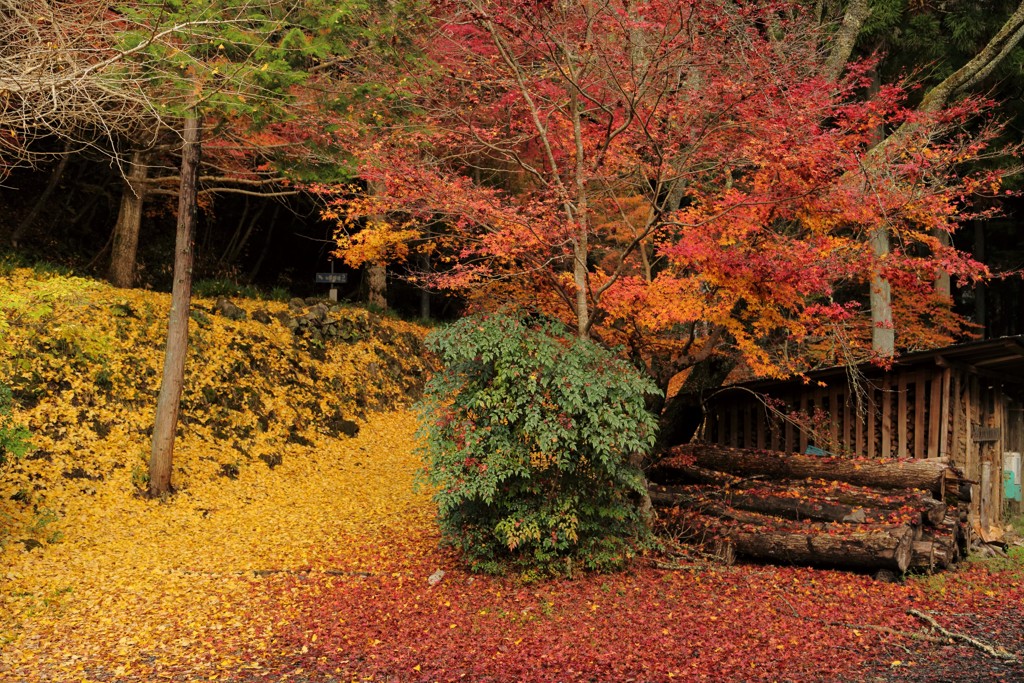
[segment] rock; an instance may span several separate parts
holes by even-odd
[[[235,464],[227,463],[222,464],[218,473],[219,475],[233,480],[237,479],[240,473],[239,467]]]
[[[207,329],[210,327],[212,321],[208,315],[204,311],[193,308],[190,312],[190,318],[198,324],[200,328]]]
[[[428,577],[428,585],[433,586],[437,584],[444,578],[445,574],[443,570],[439,569]]]
[[[880,569],[874,573],[873,578],[877,581],[887,583],[896,583],[899,579],[898,575],[894,572],[888,569]]]
[[[306,447],[313,446],[314,444],[311,440],[305,437],[293,426],[289,431],[286,442],[291,443]]]
[[[306,305],[304,300],[300,298],[292,298],[289,302],[289,307],[295,311],[301,311]]]
[[[359,434],[360,428],[357,423],[336,412],[336,413],[329,418],[328,422],[328,426],[334,436],[343,434],[351,438]]]
[[[215,309],[219,314],[231,320],[243,320],[247,318],[247,314],[245,310],[224,298],[219,298],[216,302]]]
[[[256,321],[263,324],[269,324],[272,319],[270,313],[265,309],[256,309],[252,314],[252,318]]]
[[[258,457],[266,463],[269,469],[273,470],[277,466],[281,465],[283,461],[282,455],[278,454],[263,454]]]
[[[104,477],[100,474],[93,475],[86,472],[81,466],[77,466],[71,470],[62,472],[62,477],[69,479],[85,479],[95,481],[102,481]]]

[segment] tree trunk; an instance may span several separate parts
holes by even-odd
[[[941,268],[937,270],[935,280],[935,289],[936,293],[951,305],[952,301],[951,279],[949,272]],[[951,246],[951,237],[948,231],[938,229],[934,229],[932,233],[935,238],[945,247]]]
[[[872,277],[870,285],[870,303],[872,323],[872,349],[879,357],[890,358],[895,354],[895,333],[891,304],[892,300],[890,283],[880,274],[876,273]],[[888,231],[885,226],[879,226],[870,232],[870,243],[875,254],[881,262],[890,252],[890,241]]]
[[[575,308],[577,323],[577,333],[580,338],[588,338],[591,324],[589,305],[588,278],[587,260],[588,256],[588,237],[585,230],[581,230],[576,239],[573,254],[573,275],[576,292],[576,301]]]
[[[174,441],[177,426],[188,338],[188,327],[192,280],[193,242],[197,210],[197,183],[201,149],[201,132],[198,112],[193,111],[184,123],[180,187],[176,237],[172,295],[162,381],[156,410],[151,457],[149,464],[149,495],[157,496],[170,492]]]
[[[731,491],[733,496],[747,496],[775,498],[791,506],[802,505],[804,501],[836,506],[836,510],[859,508],[883,510],[889,514],[895,510],[914,508],[920,511],[921,522],[933,527],[942,525],[948,511],[947,504],[926,492],[915,490],[905,492],[849,485],[837,486],[833,483],[821,482],[775,482],[756,477],[747,479],[727,473],[711,470],[669,458],[651,472],[651,479],[660,485],[657,490],[669,494],[680,493],[691,495],[694,488],[710,486]],[[734,500],[732,506],[762,511],[757,507],[747,507]],[[804,511],[803,516],[814,519],[816,514],[812,511]],[[719,491],[709,495],[720,495]]]
[[[69,145],[65,144],[65,151],[51,174],[44,191],[40,194],[28,215],[23,218],[11,233],[9,241],[13,249],[17,247],[19,242],[26,232],[30,230],[33,224],[48,202],[51,196],[56,189],[64,173],[69,159]]]
[[[723,504],[735,509],[744,510],[800,521],[805,520],[859,524],[884,522],[892,511],[874,509],[848,505],[805,495],[785,497],[757,492],[715,491],[703,492],[676,487],[653,486],[650,493],[654,504],[660,506],[685,505],[701,509],[708,504]]]
[[[928,493],[909,494],[905,496],[891,496],[887,498],[873,493],[855,490],[838,492],[833,496],[836,502],[849,505],[867,506],[887,510],[893,510],[908,507],[914,507],[920,510],[923,523],[933,526],[941,525],[947,513],[947,505],[943,501],[935,499]]]
[[[651,496],[655,505],[698,507],[704,504],[724,504],[730,507],[790,519],[850,523],[882,523],[892,519],[894,514],[901,514],[905,522],[912,525],[928,524],[933,527],[941,526],[948,507],[942,502],[920,493],[888,495],[880,491],[869,493],[856,492],[848,496],[825,487],[794,485],[775,485],[756,480],[749,482],[753,487],[747,490],[734,488],[711,490],[697,486],[655,485],[651,487]]]
[[[928,491],[942,498],[945,475],[950,471],[947,460],[938,458],[917,460],[887,461],[789,454],[730,448],[705,444],[687,444],[673,449],[672,456],[682,456],[687,463],[710,469],[745,476],[761,475],[777,479],[823,479],[886,489],[918,489]],[[660,463],[661,468],[671,468],[671,460]]]
[[[844,70],[852,52],[864,23],[871,13],[870,3],[866,0],[850,0],[841,25],[833,38],[825,66],[826,73],[832,81],[838,79]]]
[[[880,358],[892,358],[895,354],[895,328],[892,313],[892,303],[891,284],[880,274],[877,267],[870,280],[869,301],[872,326],[872,351]],[[869,229],[868,240],[880,266],[891,252],[890,237],[887,224],[880,224]],[[877,66],[873,69],[869,90],[870,96],[876,97],[881,87]],[[875,127],[872,136],[873,147],[879,147],[884,139],[884,128],[880,125]],[[876,48],[880,50],[884,47],[880,45]]]
[[[902,573],[909,567],[913,556],[914,528],[906,525],[880,525],[806,524],[787,527],[769,517],[719,508],[707,513],[684,510],[669,520],[684,540],[717,547],[730,546],[726,555],[783,563],[806,564],[862,570],[890,569]]]
[[[128,288],[134,286],[140,228],[145,196],[145,184],[149,170],[145,153],[138,151],[134,151],[128,163],[128,171],[123,180],[120,207],[114,231],[111,259],[107,277],[110,282],[117,287]]]
[[[279,214],[280,208],[280,204],[276,204],[268,226],[263,246],[257,259],[248,274],[247,278],[247,282],[251,284],[255,281],[270,250],[272,243],[272,239]]]
[[[670,451],[668,457],[658,462],[652,469],[650,473],[650,479],[657,482],[667,484],[704,485],[739,488],[747,484],[749,480],[730,474],[685,463],[680,459],[673,459]]]
[[[429,289],[424,284],[420,291],[420,319],[426,322],[430,320],[431,314],[431,294]],[[419,259],[420,261],[419,266],[424,273],[429,273],[431,266],[430,254],[424,250],[420,255]]]
[[[925,538],[914,542],[912,559],[909,569],[916,571],[931,572],[938,570],[945,569],[955,562],[956,556],[954,548],[947,543],[936,539]]]
[[[659,431],[655,452],[660,452],[676,445],[688,442],[696,432],[704,418],[701,392],[720,388],[737,363],[731,358],[710,354],[693,366],[683,386],[673,396],[667,396],[656,411],[659,415]],[[668,377],[662,382],[660,388],[667,393]]]
[[[387,290],[386,265],[383,263],[375,262],[367,265],[366,272],[368,287],[368,303],[370,307],[382,311],[387,311],[387,298],[386,294]]]
[[[989,338],[986,292],[986,285],[982,282],[978,282],[975,286],[975,322],[979,325],[982,338]],[[983,263],[986,257],[985,232],[985,223],[975,220],[974,225],[975,232],[974,237],[974,258]]]
[[[735,533],[728,536],[734,547],[737,556],[791,563],[822,565],[864,570],[890,569],[899,573],[905,572],[912,562],[914,535],[912,527],[903,526],[863,533],[858,526],[855,531],[847,532],[847,528],[840,527],[833,533],[814,534],[761,531],[754,533]]]

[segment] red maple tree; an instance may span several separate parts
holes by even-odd
[[[360,151],[361,175],[375,188],[372,196],[336,201],[326,214],[341,224],[341,254],[351,265],[405,257],[410,243],[423,243],[428,225],[437,267],[429,283],[464,293],[474,307],[521,301],[570,321],[578,332],[624,348],[664,387],[675,373],[728,346],[757,375],[782,375],[816,364],[869,357],[871,324],[862,309],[871,277],[881,275],[892,284],[903,348],[948,341],[962,329],[932,282],[940,270],[967,279],[986,276],[984,267],[936,236],[955,232],[972,194],[998,192],[999,173],[963,174],[964,164],[985,155],[995,126],[976,122],[988,103],[973,98],[929,112],[908,107],[904,85],[868,89],[871,63],[854,63],[836,78],[821,48],[828,34],[791,2],[729,6],[703,1],[541,3],[516,0],[434,2],[437,30],[421,37],[418,65],[388,72],[404,116],[375,131]],[[894,247],[881,258],[869,246],[869,234],[879,226],[887,227]],[[915,130],[876,148],[877,131],[906,125]]]

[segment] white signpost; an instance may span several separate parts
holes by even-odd
[[[347,283],[347,273],[337,273],[332,272],[328,273],[316,273],[316,284],[330,284],[329,296],[330,300],[334,302],[338,301],[338,291],[336,285]]]

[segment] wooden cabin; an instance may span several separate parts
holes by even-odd
[[[806,379],[752,381],[704,393],[705,419],[697,438],[721,445],[792,452],[817,452],[873,458],[948,458],[963,474],[970,488],[969,518],[973,528],[984,540],[997,540],[1007,517],[1021,512],[1021,454],[1024,450],[1024,336],[966,343],[900,357],[889,371],[867,364],[853,368],[839,367],[810,373]]]

